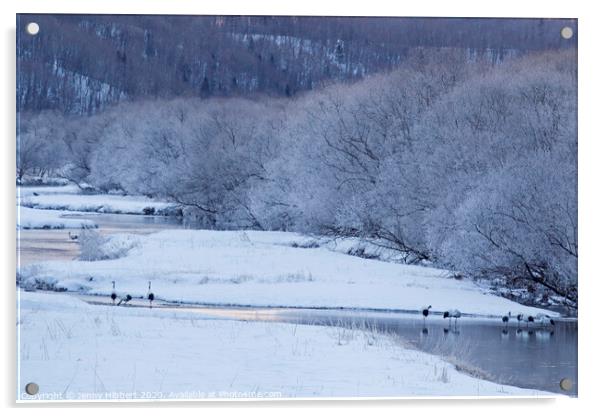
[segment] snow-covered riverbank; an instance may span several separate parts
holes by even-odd
[[[65,186],[33,187],[19,187],[17,195],[17,204],[23,207],[51,210],[126,214],[167,215],[175,213],[176,205],[168,202],[158,201],[142,196],[135,196],[111,194],[82,194],[77,187],[70,185]]]
[[[35,293],[20,291],[19,334],[19,389],[33,379],[41,386],[40,395],[32,398],[105,400],[111,398],[163,399],[204,398],[369,397],[438,395],[487,396],[536,396],[548,393],[500,385],[467,376],[435,356],[404,348],[397,338],[357,329],[220,320],[194,314],[166,312],[159,309],[121,308],[88,305],[68,295]],[[26,394],[19,399],[29,399]]]
[[[509,312],[538,313],[542,310],[524,306],[494,295],[470,281],[450,278],[447,271],[428,267],[404,265],[356,257],[334,251],[329,246],[306,248],[308,237],[298,234],[281,232],[174,230],[137,237],[137,244],[123,257],[111,260],[93,261],[63,261],[45,262],[23,267],[19,272],[19,284],[24,287],[41,287],[75,291],[83,293],[108,295],[111,291],[111,281],[116,281],[118,292],[136,297],[146,295],[148,281],[152,281],[153,290],[159,299],[197,303],[233,305],[365,308],[417,310],[424,305],[433,305],[433,312],[456,308],[465,313],[502,315]]]
[[[73,229],[94,228],[98,227],[92,220],[75,218],[65,218],[62,216],[69,215],[74,216],[80,213],[73,211],[56,211],[36,209],[23,207],[18,207],[17,229]]]
[[[99,235],[97,247],[87,247],[85,251],[111,260],[34,262],[18,269],[19,299],[19,386],[33,379],[43,387],[38,398],[99,400],[121,398],[151,399],[323,397],[348,397],[438,395],[488,396],[509,395],[532,396],[546,393],[504,386],[471,377],[435,356],[405,348],[398,338],[350,328],[305,326],[271,322],[244,322],[212,318],[194,313],[156,309],[91,306],[69,295],[27,292],[22,288],[42,288],[108,296],[115,280],[119,296],[145,297],[149,281],[158,300],[207,304],[415,310],[430,304],[434,312],[457,308],[466,313],[493,315],[542,312],[497,296],[470,281],[453,279],[447,270],[396,263],[395,253],[349,239],[331,241],[295,233],[244,231],[168,230],[147,235],[119,234]],[[139,197],[80,194],[76,187],[21,188],[18,228],[95,228],[94,219],[75,218],[85,210],[144,214],[152,206],[159,210],[168,204]],[[348,253],[378,256],[381,260],[358,257]],[[47,209],[28,208],[25,204]]]

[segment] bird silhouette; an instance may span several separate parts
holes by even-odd
[[[503,316],[502,317],[502,321],[505,325],[507,328],[511,316],[511,312],[508,312],[508,314]]]
[[[118,306],[119,306],[123,303],[124,305],[128,302],[132,300],[132,296],[128,294],[125,297],[120,299],[117,305]]]
[[[115,289],[115,281],[112,281],[112,291],[110,296],[112,300],[113,305],[115,305],[115,303],[117,296]]]
[[[426,329],[425,322],[427,316],[428,318],[429,312],[429,311],[432,307],[430,304],[427,308],[426,306],[422,308],[423,322],[423,333],[428,333],[428,330]]]
[[[147,297],[149,301],[149,307],[152,308],[152,302],[154,301],[155,297],[154,293],[151,290],[151,281],[149,281],[148,284],[148,292]]]
[[[445,319],[449,319],[450,325],[451,327],[451,319],[454,318],[455,318],[455,326],[457,326],[457,319],[461,317],[461,313],[460,311],[456,309],[452,309],[444,312],[443,317]]]
[[[429,314],[429,310],[433,307],[430,305],[427,307],[423,307],[422,310],[423,319],[424,321]]]

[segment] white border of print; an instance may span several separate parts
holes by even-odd
[[[244,408],[246,414],[281,413],[284,406],[288,414],[305,414],[309,408],[324,412],[343,411],[351,415],[377,409],[380,414],[404,412],[462,414],[506,415],[517,410],[542,411],[552,415],[585,412],[602,398],[596,388],[599,384],[600,360],[595,358],[600,348],[600,335],[595,328],[597,296],[602,293],[597,262],[598,239],[602,232],[598,210],[600,194],[597,179],[601,177],[602,155],[599,135],[595,128],[599,110],[598,98],[602,95],[598,74],[602,73],[598,41],[602,38],[599,12],[595,9],[594,2],[499,0],[495,2],[424,0],[420,2],[395,2],[380,0],[353,3],[348,1],[307,0],[296,2],[260,0],[222,0],[218,2],[192,2],[188,0],[107,0],[86,2],[70,0],[20,0],[1,3],[3,24],[2,79],[4,96],[0,103],[4,129],[2,175],[2,196],[5,208],[1,217],[3,232],[1,256],[4,267],[3,304],[5,308],[2,321],[5,337],[1,344],[6,370],[0,380],[4,406],[14,407],[15,377],[15,296],[14,283],[15,249],[14,166],[15,144],[14,140],[15,124],[15,13],[69,13],[222,14],[404,16],[513,17],[566,17],[579,19],[579,227],[581,251],[579,264],[580,286],[580,322],[579,359],[582,364],[579,369],[580,399],[559,398],[539,400],[518,398],[479,400],[460,398],[424,398],[408,400],[392,399],[296,400],[216,402],[132,402],[90,403],[74,403],[65,408],[64,402],[43,404],[49,413],[89,412],[106,415],[107,407],[143,411],[146,415],[164,413],[166,407],[179,407],[178,411],[195,411],[198,406],[209,407],[218,412]],[[17,405],[28,413],[41,407],[39,403]]]

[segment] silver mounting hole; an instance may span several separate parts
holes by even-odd
[[[29,383],[25,386],[25,390],[27,394],[32,395],[32,396],[37,394],[39,391],[39,386],[35,383]]]
[[[560,388],[564,391],[568,391],[572,390],[573,384],[572,380],[568,378],[564,378],[560,380]]]
[[[33,36],[38,34],[40,29],[39,25],[38,24],[34,22],[30,22],[26,27],[26,30],[28,34]]]
[[[567,27],[562,28],[560,33],[563,38],[569,40],[567,39],[571,39],[573,36],[573,30],[571,27],[565,26]]]

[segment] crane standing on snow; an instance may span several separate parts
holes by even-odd
[[[155,298],[155,296],[153,292],[151,290],[151,281],[149,281],[148,284],[148,292],[147,297],[149,301],[150,308],[152,308],[152,303]]]
[[[112,281],[112,291],[110,296],[112,300],[113,305],[115,305],[115,303],[117,296],[115,289],[115,281]]]

